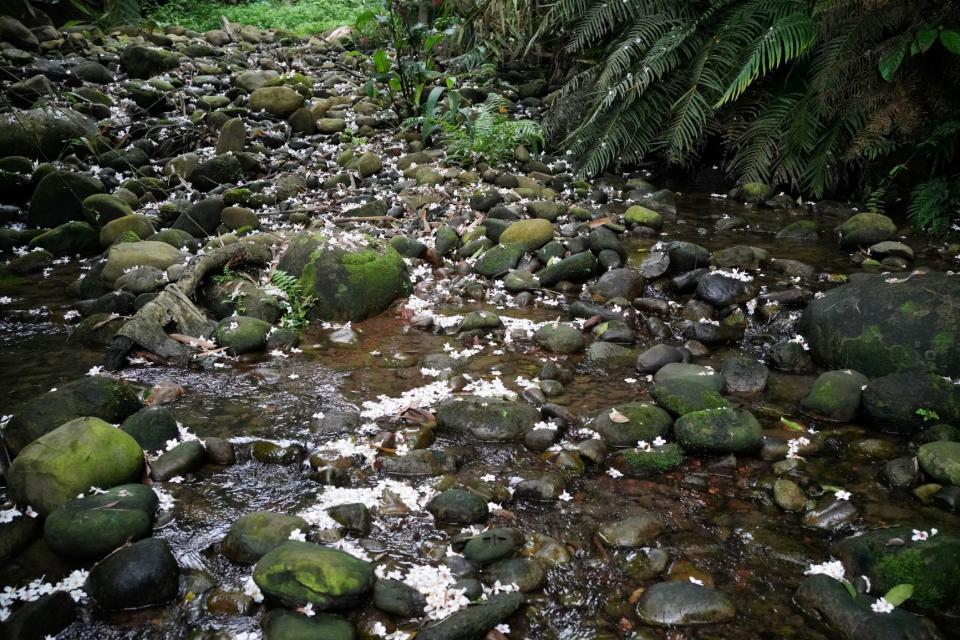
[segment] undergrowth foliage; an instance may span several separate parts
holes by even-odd
[[[956,143],[959,117],[960,10],[956,1],[850,0],[560,0],[545,15],[539,33],[544,38],[562,31],[565,56],[575,61],[547,121],[548,133],[579,157],[582,173],[592,176],[617,165],[630,165],[657,153],[673,164],[692,164],[719,146],[724,169],[739,181],[760,181],[787,185],[807,196],[822,197],[843,190],[846,197],[865,197],[880,190],[871,201],[878,210],[897,198],[908,198],[910,215],[922,227],[944,226],[958,207]]]
[[[283,304],[286,310],[280,322],[282,328],[294,330],[302,328],[309,324],[307,314],[314,302],[313,296],[305,295],[302,286],[297,277],[278,269],[271,276],[271,283],[284,294]]]
[[[473,118],[465,119],[462,123],[445,121],[440,124],[444,134],[444,146],[448,156],[459,161],[482,160],[489,163],[503,162],[509,159],[518,145],[523,145],[534,151],[543,147],[544,139],[543,129],[539,123],[531,120],[513,120],[504,115],[506,111],[506,100],[492,93],[485,102],[475,105]]]

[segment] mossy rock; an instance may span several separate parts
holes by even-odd
[[[133,215],[134,213],[130,205],[125,201],[115,195],[100,193],[96,193],[84,199],[82,204],[84,217],[95,226],[101,228],[113,221]]]
[[[121,66],[131,78],[147,79],[178,67],[180,59],[179,54],[161,48],[139,45],[130,45],[123,48],[120,59]]]
[[[153,406],[144,408],[128,417],[121,423],[119,428],[133,437],[144,450],[151,453],[165,450],[167,441],[178,438],[179,430],[176,419],[171,411],[164,407]]]
[[[448,616],[439,622],[427,625],[418,632],[417,640],[446,640],[476,638],[483,638],[490,629],[505,621],[516,612],[525,601],[524,594],[515,592],[492,596],[483,603],[460,610]]]
[[[727,400],[707,382],[686,378],[688,379],[671,379],[655,384],[651,389],[651,394],[657,403],[675,415],[682,416],[692,412],[713,409],[726,408],[730,406]]]
[[[99,244],[105,249],[117,242],[129,234],[133,234],[136,239],[145,240],[155,234],[154,226],[150,219],[143,215],[133,214],[114,219],[106,223],[101,230],[99,236]]]
[[[101,347],[106,346],[125,323],[126,319],[111,313],[94,313],[81,321],[73,330],[71,338],[88,347]]]
[[[826,372],[820,375],[815,382],[810,392],[801,402],[801,407],[804,411],[821,419],[840,422],[850,421],[855,417],[860,406],[862,391],[869,381],[866,376],[850,369]]]
[[[818,231],[818,226],[815,220],[798,220],[787,225],[777,232],[775,237],[779,240],[785,240],[795,242],[804,242],[815,241],[819,238]]]
[[[141,408],[142,404],[136,389],[123,381],[101,376],[86,376],[61,385],[56,390],[44,393],[25,402],[15,409],[5,431],[6,444],[15,455],[30,443],[67,422],[85,416],[96,417],[111,423],[118,423]]]
[[[613,459],[613,464],[626,474],[634,476],[645,477],[667,472],[679,467],[684,462],[684,450],[676,443],[668,443],[660,447],[653,448],[649,451],[642,451],[630,449],[617,453]]]
[[[960,442],[939,441],[926,443],[918,449],[918,460],[925,473],[939,483],[960,486]]]
[[[613,447],[635,447],[639,441],[651,441],[668,433],[673,422],[671,416],[661,408],[649,403],[632,402],[601,411],[599,415],[594,419],[593,428]],[[627,419],[627,422],[616,422],[611,416],[615,411]]]
[[[759,450],[763,443],[763,431],[756,419],[749,411],[738,411],[728,408],[721,408],[693,412],[680,417],[674,425],[674,430],[680,444],[684,449],[716,454],[748,454]]]
[[[72,500],[51,513],[44,523],[44,538],[48,546],[59,555],[72,558],[100,558],[129,541],[135,541],[150,535],[158,502],[157,495],[151,488],[141,484],[125,484],[111,489],[106,492]]]
[[[856,214],[850,218],[837,228],[840,238],[840,247],[848,249],[854,249],[860,246],[869,246],[889,239],[895,236],[897,232],[896,224],[887,216],[875,213],[864,212]]]
[[[773,194],[773,187],[767,184],[758,182],[747,182],[735,188],[733,191],[735,197],[747,203],[756,204],[767,201]]]
[[[663,226],[663,218],[662,214],[640,205],[635,205],[628,208],[624,214],[624,221],[629,225],[648,227],[659,231]]]
[[[925,372],[906,372],[892,374],[875,379],[863,390],[861,404],[863,413],[874,426],[884,431],[903,434],[916,433],[925,427],[929,418],[951,424],[960,424],[960,387],[939,375]]]
[[[311,319],[330,321],[360,321],[382,312],[398,298],[410,294],[412,287],[405,263],[400,255],[391,247],[369,246],[363,249],[351,250],[328,246],[315,249],[304,267],[300,282],[305,295],[313,296],[314,302],[308,313]]]
[[[489,511],[486,500],[480,495],[471,491],[460,489],[447,489],[432,498],[426,507],[427,511],[432,514],[438,523],[467,525],[485,522],[489,516]]]
[[[549,221],[544,219],[527,219],[511,222],[500,236],[499,241],[504,244],[510,244],[522,247],[524,251],[530,251],[538,249],[553,239],[555,231],[553,224]]]
[[[139,266],[152,266],[162,271],[174,264],[181,262],[184,258],[183,254],[172,246],[163,242],[147,241],[139,242],[123,242],[112,246],[107,253],[107,262],[103,270],[103,278],[107,281],[112,283],[128,269]]]
[[[289,538],[291,532],[297,529],[304,533],[310,528],[306,521],[297,516],[268,512],[255,512],[241,516],[231,527],[222,545],[222,553],[232,561],[242,565],[250,565],[255,563],[264,555]]]
[[[555,322],[544,325],[535,332],[533,338],[534,342],[542,348],[552,353],[573,354],[583,349],[586,340],[580,330],[573,326],[568,324]]]
[[[338,616],[325,614],[308,617],[285,609],[275,609],[270,611],[263,617],[262,624],[264,640],[355,640],[356,634],[351,622]]]
[[[529,404],[477,396],[463,396],[444,400],[437,409],[438,428],[458,434],[466,435],[481,441],[521,441],[539,419],[539,412]]]
[[[11,464],[8,475],[10,497],[20,504],[30,504],[42,515],[48,514],[93,486],[107,488],[137,480],[142,472],[144,461],[142,449],[132,437],[100,419],[91,417],[83,417],[69,422],[44,435],[25,447]]]
[[[100,248],[97,231],[87,222],[71,221],[43,233],[33,238],[28,245],[30,249],[39,247],[59,256],[70,256],[78,254],[85,255],[92,255],[99,252]]]
[[[255,318],[235,315],[225,318],[219,322],[214,334],[219,345],[226,348],[231,355],[239,355],[247,353],[263,351],[266,345],[267,337],[272,327],[269,323]]]
[[[843,562],[848,571],[847,575],[867,575],[873,584],[872,592],[881,594],[899,584],[912,584],[915,592],[906,605],[922,608],[931,608],[948,606],[960,597],[960,537],[942,532],[921,541],[912,541],[912,527],[896,527],[871,531],[841,541],[832,547],[831,553]]]
[[[545,287],[550,287],[562,281],[580,282],[587,279],[593,275],[597,267],[596,259],[591,251],[584,251],[549,264],[537,274],[541,285]]]
[[[58,106],[54,108],[41,108],[23,111],[13,110],[0,115],[0,154],[6,155],[12,152],[34,159],[47,160],[55,160],[79,138],[98,135],[98,129],[94,120],[73,110]]]
[[[372,589],[375,581],[374,569],[371,564],[344,552],[310,543],[290,540],[283,542],[263,556],[254,567],[253,578],[265,596],[287,606],[296,607],[312,604],[319,610],[340,609],[356,606]]]
[[[490,279],[501,277],[515,267],[524,253],[524,249],[520,245],[506,244],[499,244],[492,247],[483,253],[474,265],[474,270],[479,274]]]

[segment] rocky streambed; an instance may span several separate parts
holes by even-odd
[[[384,103],[362,96],[357,59],[335,43],[243,27],[232,33],[34,28],[0,20],[6,108],[0,116],[0,249],[0,331],[6,490],[0,525],[1,631],[10,638],[421,638],[955,638],[960,572],[957,502],[960,480],[960,352],[955,345],[960,295],[955,244],[905,235],[891,219],[830,202],[803,203],[758,184],[734,189],[674,183],[655,171],[577,180],[569,157],[534,156],[521,147],[506,166],[455,163],[402,129]],[[544,109],[544,86],[505,78],[472,91],[502,93],[517,116],[536,117]]]

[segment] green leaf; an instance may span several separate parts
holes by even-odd
[[[939,34],[938,29],[928,26],[920,28],[915,36],[914,43],[921,53],[926,52],[936,41]]]
[[[782,416],[780,419],[781,424],[786,428],[794,431],[805,432],[807,429],[800,424],[796,422],[790,420]]]
[[[387,73],[390,69],[390,62],[386,51],[378,48],[373,55],[373,60],[375,71],[382,74]]]
[[[914,589],[913,584],[899,584],[892,588],[883,596],[886,601],[896,607],[901,605],[913,595]]]
[[[960,32],[950,29],[945,29],[940,32],[940,40],[944,47],[953,54],[960,55]]]
[[[905,47],[899,47],[891,51],[881,58],[879,62],[879,70],[884,80],[891,81],[894,75],[900,66],[905,56]]]
[[[852,598],[857,599],[857,592],[853,586],[850,582],[846,580],[842,580],[841,582],[844,586]]]

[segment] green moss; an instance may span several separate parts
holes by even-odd
[[[861,364],[859,368],[867,372],[885,371],[887,372],[900,371],[926,367],[920,354],[902,345],[889,345],[884,339],[880,326],[875,324],[866,326],[858,337],[839,340],[838,349],[847,353],[848,361],[868,364]]]
[[[916,315],[922,312],[922,310],[920,306],[916,304],[916,302],[909,300],[900,305],[899,309],[902,314],[907,315]]]
[[[929,608],[945,602],[951,590],[951,581],[956,582],[957,578],[949,576],[929,566],[918,549],[912,548],[897,554],[891,554],[880,559],[877,565],[877,574],[884,585],[910,584],[915,587],[911,602],[919,607]],[[957,585],[952,585],[954,590]]]
[[[622,457],[628,472],[637,475],[650,475],[667,472],[680,466],[684,459],[684,452],[677,443],[669,443],[663,446],[648,452],[633,450],[629,450],[622,453]]]
[[[942,354],[946,354],[952,351],[955,339],[953,334],[948,332],[939,332],[934,337],[933,343],[935,351]]]
[[[148,17],[161,25],[174,24],[201,31],[221,28],[220,16],[226,17],[230,22],[264,28],[286,29],[300,35],[307,35],[321,32],[342,25],[351,24],[366,5],[358,0],[304,0],[294,3],[289,3],[279,0],[263,0],[236,4],[228,1],[194,2],[187,0],[172,0],[157,7]]]
[[[245,205],[249,202],[253,195],[253,192],[247,188],[234,188],[223,193],[224,201],[227,206],[231,206],[240,204]]]

